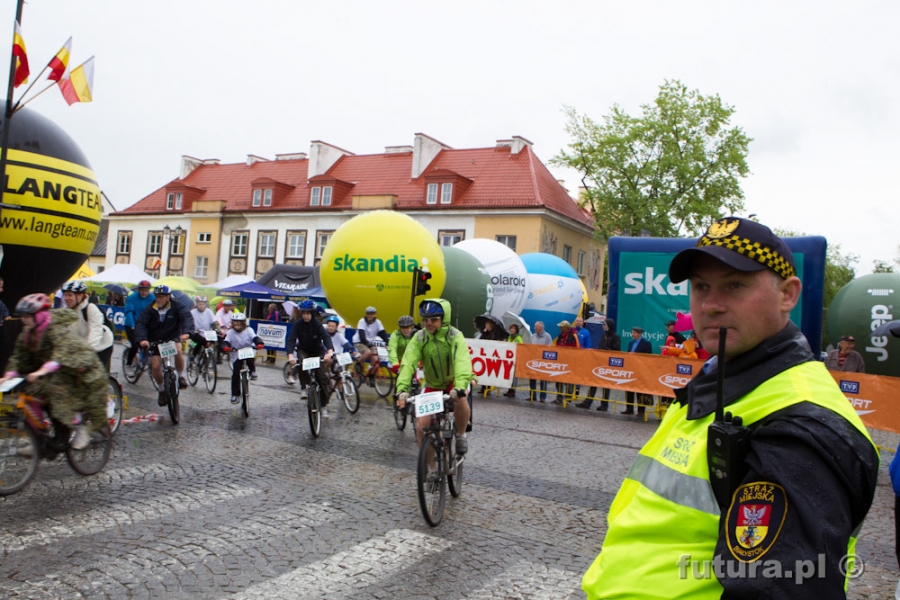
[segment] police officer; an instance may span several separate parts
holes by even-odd
[[[856,536],[874,497],[879,458],[868,432],[822,363],[817,361],[804,336],[788,318],[802,291],[790,249],[766,227],[753,221],[731,217],[714,222],[694,247],[678,253],[670,265],[669,276],[673,283],[691,280],[690,306],[695,329],[707,350],[718,349],[720,327],[727,328],[724,356],[714,356],[685,388],[679,390],[653,438],[643,447],[609,510],[607,534],[600,553],[581,582],[589,598],[845,598],[847,564],[841,560],[855,550]],[[717,369],[724,367],[724,408],[742,419],[750,440],[746,450],[722,471],[740,474],[720,500],[712,490],[706,439],[715,417]],[[798,573],[810,573],[799,585]]]

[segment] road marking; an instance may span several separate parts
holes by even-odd
[[[556,600],[574,595],[583,597],[581,590],[581,574],[571,572],[561,569],[549,567],[538,563],[520,562],[507,569],[500,574],[492,578],[489,584],[468,594],[467,598],[475,600],[482,599],[494,599],[500,597],[514,598],[526,597],[532,600]]]
[[[332,555],[319,562],[301,567],[261,584],[256,585],[232,598],[266,598],[281,597],[326,598],[345,597],[358,592],[382,579],[389,577],[406,568],[411,561],[419,562],[429,554],[448,549],[453,544],[446,540],[409,529],[394,529],[383,535],[358,544],[349,549]]]

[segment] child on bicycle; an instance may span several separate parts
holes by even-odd
[[[414,321],[411,315],[403,315],[398,320],[398,329],[393,332],[390,336],[388,346],[389,361],[392,369],[395,374],[399,372],[400,365],[407,346],[416,330]]]
[[[316,317],[316,302],[308,298],[300,303],[299,308],[301,317],[293,325],[289,334],[286,348],[290,364],[294,366],[301,359],[317,356],[325,360],[329,359],[334,351],[332,340]],[[315,371],[315,377],[321,392],[321,398],[322,416],[329,416],[326,407],[330,398],[328,382],[322,364]],[[301,372],[301,383],[308,384],[308,376]]]
[[[333,348],[337,351],[349,352],[352,356],[356,354],[355,348],[345,337],[342,332],[338,331],[340,320],[338,316],[332,314],[325,318],[325,326],[326,332],[331,339]],[[324,360],[326,367],[333,370],[336,363],[333,356]]]
[[[241,402],[241,391],[240,372],[246,363],[250,372],[250,380],[258,380],[254,358],[242,359],[237,359],[237,351],[246,348],[262,349],[264,345],[261,339],[256,334],[253,328],[248,326],[246,314],[238,312],[234,312],[231,317],[231,329],[225,334],[223,351],[231,352],[232,368],[232,376],[231,385],[232,391],[231,404],[237,404]]]

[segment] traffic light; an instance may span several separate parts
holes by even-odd
[[[415,296],[426,295],[431,288],[430,284],[427,282],[433,277],[430,272],[419,269],[417,271],[416,277]]]

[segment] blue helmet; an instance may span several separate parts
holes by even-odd
[[[316,312],[316,303],[312,300],[308,299],[302,301],[299,306],[299,310],[302,311]]]
[[[325,320],[326,324],[327,323],[333,322],[338,324],[340,323],[340,319],[335,315],[329,315]]]
[[[61,288],[63,292],[84,293],[86,293],[87,289],[87,285],[80,281],[69,281]]]
[[[440,303],[433,300],[423,300],[419,306],[419,312],[422,317],[433,317],[437,316],[444,317],[444,311],[443,307]]]
[[[167,295],[171,295],[171,290],[169,286],[165,285],[157,285],[154,289],[154,294],[157,295],[162,294]]]

